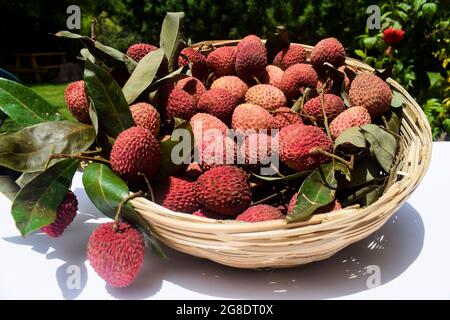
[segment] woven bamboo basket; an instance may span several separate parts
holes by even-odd
[[[252,269],[261,268],[279,268],[292,267],[328,258],[347,246],[365,238],[380,228],[406,200],[421,181],[430,163],[432,144],[431,129],[424,113],[407,91],[389,77],[387,81],[391,88],[403,96],[405,103],[401,128],[401,145],[395,171],[389,178],[387,186],[382,196],[374,203],[366,207],[349,207],[329,213],[313,215],[306,220],[294,223],[278,220],[254,223],[248,223],[231,220],[227,221],[210,219],[172,211],[162,207],[144,198],[135,198],[131,203],[136,210],[150,225],[156,237],[165,244],[179,251],[195,256],[208,259],[227,266]],[[195,46],[206,53],[213,47],[238,44],[238,40],[230,41],[209,41],[196,44]],[[372,72],[373,68],[355,59],[347,58],[345,64],[358,72]],[[309,57],[312,47],[303,45]]]

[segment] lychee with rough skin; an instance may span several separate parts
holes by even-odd
[[[76,81],[69,84],[68,85],[65,90],[65,101],[68,108],[71,113],[79,122],[88,124],[92,122],[89,115],[89,105],[85,94],[84,81],[80,80],[81,81]]]
[[[220,47],[211,52],[207,57],[207,63],[209,67],[217,77],[227,76],[234,75],[235,73],[236,47],[228,46],[223,46],[225,47]]]
[[[319,208],[314,212],[315,214],[324,213],[340,210],[342,209],[340,202],[337,199],[325,206]],[[297,201],[298,193],[295,193],[292,197],[289,203],[288,208],[288,213],[292,213],[296,204]]]
[[[273,64],[278,67],[284,70],[295,64],[306,63],[306,52],[302,45],[296,44],[291,43],[289,47],[282,50],[274,57]]]
[[[74,192],[68,191],[64,199],[60,204],[57,210],[56,215],[54,222],[48,225],[41,228],[41,231],[54,238],[59,237],[72,222],[77,214],[78,202]]]
[[[236,144],[233,139],[227,136],[218,135],[212,136],[204,136],[202,140],[195,140],[195,152],[194,156],[195,161],[199,163],[200,168],[205,172],[211,168],[226,164],[234,164],[236,161]]]
[[[201,175],[196,182],[196,191],[198,195],[199,201],[206,209],[222,214],[230,216],[234,216],[239,214],[250,206],[252,196],[249,179],[249,175],[243,170],[235,166],[226,165],[213,168]]]
[[[127,50],[126,53],[127,56],[131,57],[134,61],[139,62],[143,57],[149,53],[158,49],[159,48],[155,46],[150,44],[144,43],[139,43],[131,45]]]
[[[191,118],[190,123],[191,127],[193,131],[194,138],[197,142],[201,140],[205,137],[213,135],[217,135],[226,136],[228,128],[221,120],[214,116],[206,113],[197,113]]]
[[[165,119],[175,118],[180,118],[186,120],[188,120],[195,114],[196,110],[195,106],[194,99],[190,94],[183,90],[179,88],[169,84],[168,84],[161,87],[158,92],[158,100],[163,111],[162,114]]]
[[[302,116],[298,113],[297,113],[286,107],[282,107],[277,109],[276,109],[274,113],[272,114],[273,118],[273,127],[277,129],[280,129],[289,125],[294,124],[303,124]]]
[[[357,107],[352,107],[346,110],[337,116],[331,123],[329,127],[330,132],[334,140],[343,132],[347,129],[353,127],[359,127],[371,123],[371,118],[369,113],[366,108],[355,106]]]
[[[178,62],[179,67],[183,67],[190,62],[192,62],[192,66],[191,73],[192,71],[192,76],[198,79],[203,80],[208,76],[208,67],[206,58],[201,52],[190,47],[187,47],[181,50]],[[185,59],[182,55],[185,55],[189,60]]]
[[[237,98],[229,91],[225,89],[219,88],[209,90],[202,95],[198,101],[197,106],[197,111],[207,113],[212,115],[223,121],[225,123],[230,123],[231,117],[234,110],[238,104]]]
[[[373,119],[378,117],[390,109],[392,98],[392,93],[387,83],[377,76],[373,74],[365,72],[357,75],[352,82],[349,91],[349,98],[352,106],[358,106],[366,108],[369,112],[372,118]]]
[[[286,97],[282,91],[274,86],[267,84],[259,84],[249,88],[245,96],[246,102],[249,103],[258,105],[268,110],[274,110],[282,107],[286,107],[287,103]]]
[[[342,112],[346,109],[344,102],[340,97],[332,94],[324,94],[323,96],[325,113],[327,117],[328,124]],[[318,125],[323,126],[324,120],[322,109],[321,96],[317,96],[307,101],[304,106],[303,110],[308,116],[313,118],[306,118],[310,121],[315,120]]]
[[[231,216],[221,214],[208,210],[204,208],[201,208],[193,213],[194,216],[202,217],[211,219],[220,220],[228,220],[232,218]]]
[[[288,68],[284,73],[281,80],[281,89],[285,94],[288,99],[297,99],[301,94],[301,89],[308,87],[313,88],[317,87],[318,76],[315,70],[308,64],[295,64]]]
[[[148,129],[141,127],[132,127],[121,132],[114,142],[110,156],[110,161],[112,170],[124,179],[130,181],[136,181],[139,177],[139,173],[145,174],[150,179],[156,172],[159,166],[160,158],[160,150],[158,141]]]
[[[269,205],[263,204],[252,206],[236,217],[236,221],[251,222],[251,223],[258,222],[275,220],[284,219],[285,217],[280,210],[276,208]]]
[[[266,129],[268,133],[273,126],[273,120],[272,116],[269,111],[260,106],[253,104],[246,103],[238,106],[235,109],[232,116],[231,126],[232,128],[245,134],[246,130],[252,130],[255,132]]]
[[[197,200],[197,196],[195,190],[195,182],[185,179],[177,177],[171,176],[162,182],[158,185],[157,192],[155,192],[155,199],[157,203],[166,208],[178,212],[191,213],[199,208],[199,204]]]
[[[250,35],[245,37],[238,43],[237,48],[235,66],[236,72],[239,77],[245,80],[249,80],[259,76],[264,72],[267,65],[267,51],[265,46],[262,42],[260,38],[255,35]]]
[[[319,73],[323,73],[325,70],[323,63],[327,62],[337,68],[344,64],[346,56],[345,50],[342,44],[335,38],[327,38],[318,42],[314,47],[311,53],[310,61],[314,68]]]
[[[244,161],[246,165],[250,170],[255,169],[261,165],[270,165],[272,155],[277,154],[278,152],[278,145],[276,140],[269,135],[265,133],[253,133],[247,136],[246,136],[243,142],[239,147],[239,155]]]
[[[136,126],[145,128],[149,130],[157,138],[160,128],[161,122],[160,116],[157,110],[150,104],[143,102],[137,103],[130,106],[130,109]]]
[[[284,73],[284,71],[278,67],[273,65],[269,65],[265,67],[267,68],[266,69],[259,78],[260,83],[265,84],[269,84],[281,89],[281,80]]]
[[[144,239],[141,233],[127,223],[121,222],[117,230],[113,229],[114,222],[102,224],[93,231],[88,241],[87,250],[87,257],[91,265],[97,274],[110,285],[116,287],[125,287],[131,284],[135,280],[138,275],[144,260],[144,252],[145,248]]]
[[[188,94],[192,96],[193,99],[195,104],[197,103],[200,96],[204,94],[207,90],[201,81],[196,78],[192,77],[187,77],[183,79],[182,79],[177,82],[176,87],[181,89],[188,93]]]
[[[246,92],[247,92],[248,88],[247,84],[238,77],[236,76],[224,76],[215,80],[211,85],[211,89],[218,88],[222,88],[227,90],[231,92],[238,100],[239,102],[244,101]]]
[[[333,143],[321,128],[315,126],[298,124],[293,124],[281,129],[279,133],[279,138],[280,158],[283,163],[296,172],[301,172],[307,170],[312,170],[316,168],[320,165],[328,161],[329,157],[314,151],[318,149],[331,153],[333,149]]]

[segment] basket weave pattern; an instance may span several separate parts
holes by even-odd
[[[391,88],[403,96],[405,103],[401,128],[402,137],[396,172],[389,179],[388,184],[382,196],[374,203],[365,208],[350,207],[334,212],[314,215],[304,221],[289,223],[281,220],[253,223],[248,223],[231,220],[221,221],[171,211],[143,198],[132,199],[132,205],[151,226],[157,238],[172,248],[188,254],[212,260],[221,264],[241,268],[279,268],[292,267],[328,258],[343,248],[368,236],[380,228],[405,201],[421,181],[430,163],[432,143],[431,129],[421,108],[407,92],[396,82],[389,78],[387,81]],[[372,72],[373,68],[355,59],[347,58],[346,65],[359,72],[363,71]],[[234,45],[239,41],[202,42],[196,45],[198,48]],[[312,47],[304,45],[305,50],[310,54]]]

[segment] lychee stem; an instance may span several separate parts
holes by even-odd
[[[141,172],[140,172],[137,174],[143,176],[144,179],[147,186],[148,192],[149,190],[150,197],[152,202],[155,202],[154,194],[150,184],[149,180],[145,174]]]
[[[318,153],[329,157],[337,160],[341,162],[349,168],[349,170],[353,170],[354,160],[353,156],[350,161],[348,161],[334,154],[328,152],[322,149],[318,148],[314,148],[310,150],[309,153],[314,154],[318,154]]]
[[[95,41],[96,39],[96,25],[97,21],[95,17],[93,17],[91,21],[91,39]]]
[[[253,76],[253,80],[258,84],[260,84],[260,83],[259,79],[255,76]]]
[[[324,96],[323,89],[321,89],[320,92],[321,107],[323,116],[323,120],[326,131],[327,134],[330,140],[332,140],[332,137],[329,128],[328,122],[328,118],[325,111],[324,102]]]
[[[278,196],[282,195],[288,191],[288,188],[285,188],[281,190],[265,198],[264,198],[252,203],[252,206],[261,204],[266,202]]]
[[[49,158],[50,160],[53,159],[61,158],[74,159],[89,161],[99,162],[102,163],[109,165],[110,165],[110,161],[100,157],[93,157],[85,156],[82,154],[51,154]]]
[[[144,195],[142,191],[139,191],[135,193],[132,193],[127,197],[122,200],[119,204],[115,217],[114,221],[113,228],[116,232],[119,231],[120,216],[121,216],[123,206],[130,200],[138,197],[142,197]]]
[[[94,150],[90,150],[80,153],[83,155],[92,155],[100,153],[103,151],[101,147],[96,147],[96,149]]]

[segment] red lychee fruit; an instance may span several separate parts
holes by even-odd
[[[190,181],[179,177],[170,176],[168,179],[158,185],[157,192],[155,192],[156,202],[162,206],[173,211],[180,212],[189,213],[193,212],[199,208],[199,204],[197,200],[197,196],[195,190],[195,182]]]
[[[335,118],[342,112],[346,109],[344,102],[341,98],[335,95],[331,94],[323,94],[324,105],[324,109],[329,123]],[[308,118],[306,119],[311,121],[314,119],[319,126],[322,126],[324,121],[323,113],[322,111],[321,96],[317,96],[307,101],[304,106],[303,109],[308,116],[312,118],[312,119]]]
[[[369,113],[366,108],[355,106],[357,107],[352,107],[346,110],[337,116],[331,123],[329,127],[330,132],[334,140],[343,132],[347,129],[351,127],[359,127],[371,123],[371,118]]]
[[[208,68],[206,58],[201,52],[190,47],[186,47],[181,51],[178,62],[179,67],[183,67],[190,62],[192,62],[192,66],[191,73],[192,71],[192,76],[198,79],[203,80],[208,76]],[[182,55],[186,56],[189,60],[185,59]]]
[[[335,38],[327,38],[318,42],[313,49],[311,53],[310,61],[314,68],[317,72],[322,74],[325,70],[323,63],[327,62],[337,68],[344,64],[346,56],[345,50],[342,44]]]
[[[232,216],[237,215],[246,209],[250,205],[252,196],[248,174],[243,170],[235,166],[226,165],[213,168],[201,175],[196,182],[196,188],[200,203],[207,209],[222,214]]]
[[[273,65],[267,65],[266,68],[265,72],[259,77],[259,81],[263,84],[269,84],[280,89],[281,89],[281,80],[284,73],[284,71],[278,67]]]
[[[97,274],[110,285],[116,287],[125,287],[131,284],[136,278],[140,270],[144,260],[144,239],[141,233],[137,230],[133,228],[127,223],[121,222],[117,231],[113,227],[114,222],[102,224],[94,230],[89,239],[87,249],[87,257],[91,265]]]
[[[289,125],[294,124],[302,124],[303,122],[302,118],[299,113],[290,110],[290,109],[286,107],[283,107],[276,109],[274,113],[273,114],[273,127],[277,129],[280,129]]]
[[[238,104],[237,98],[229,91],[225,89],[219,88],[214,88],[216,89],[211,89],[203,94],[200,98],[197,105],[197,111],[207,113],[212,115],[223,121],[225,123],[229,124],[231,119],[232,114],[234,110]]]
[[[249,103],[258,105],[268,110],[274,110],[282,107],[286,107],[287,103],[286,97],[282,91],[276,87],[269,84],[259,84],[249,88],[245,96],[246,102]]]
[[[240,102],[244,100],[246,92],[247,92],[248,88],[247,84],[239,78],[235,76],[224,76],[215,80],[211,85],[211,89],[218,88],[222,88],[227,90],[231,92]]]
[[[232,128],[245,134],[247,130],[252,130],[255,132],[262,130],[267,130],[268,133],[273,126],[273,120],[272,116],[269,111],[257,105],[253,104],[246,103],[240,105],[236,107],[233,113],[232,118],[231,124]]]
[[[308,87],[313,88],[317,86],[318,77],[316,72],[310,65],[306,64],[295,64],[288,68],[284,73],[281,80],[281,89],[285,94],[288,99],[297,99],[301,94],[301,89]]]
[[[246,80],[250,80],[260,75],[264,72],[267,65],[267,51],[265,47],[260,38],[255,35],[250,35],[245,37],[238,43],[237,48],[235,66],[236,72],[238,76],[242,79]]]
[[[139,178],[139,173],[145,174],[149,178],[155,174],[159,166],[160,160],[160,152],[159,143],[148,129],[141,127],[132,127],[120,133],[113,145],[110,156],[111,167],[113,171],[126,180],[130,181],[134,181]]]
[[[209,54],[207,58],[207,63],[209,67],[217,77],[230,76],[235,74],[236,47],[228,46],[223,46],[225,47],[220,47],[216,49]]]
[[[335,200],[329,204],[323,207],[318,208],[314,213],[316,214],[323,213],[340,210],[342,209],[341,205],[337,199]],[[299,193],[295,193],[291,199],[288,206],[288,213],[292,213],[294,209],[297,200],[298,194]]]
[[[158,100],[163,111],[162,114],[165,119],[178,118],[188,120],[194,115],[196,110],[195,107],[194,98],[189,94],[185,91],[179,88],[169,84],[168,84],[161,87],[158,92]]]
[[[137,103],[130,106],[130,109],[136,126],[143,127],[149,130],[156,138],[159,132],[161,123],[160,116],[157,110],[150,104],[143,102]]]
[[[239,221],[250,222],[258,222],[276,220],[285,218],[279,209],[273,207],[269,205],[261,204],[259,205],[251,206],[242,213],[235,218]]]
[[[289,47],[277,53],[278,54],[274,57],[273,64],[278,67],[284,70],[295,64],[304,63],[306,62],[306,52],[302,45],[296,44],[291,43]]]
[[[126,55],[130,57],[137,62],[139,62],[143,57],[149,53],[158,49],[158,47],[145,43],[139,43],[131,45],[128,49],[127,48]]]
[[[68,191],[64,199],[60,204],[57,210],[56,215],[54,222],[48,225],[41,228],[41,231],[54,238],[59,237],[72,222],[76,215],[78,206],[78,202],[76,197],[72,191]]]
[[[71,113],[79,122],[88,124],[92,122],[91,121],[89,115],[89,105],[85,93],[84,84],[84,80],[79,80],[81,81],[76,81],[71,83],[66,87],[65,92],[65,101],[68,108]]]
[[[279,133],[279,138],[280,158],[283,163],[293,170],[300,172],[317,168],[321,164],[327,162],[329,158],[319,153],[314,152],[315,149],[321,149],[324,151],[332,153],[333,147],[333,143],[324,132],[321,128],[315,126],[298,124],[293,124],[281,129]]]
[[[177,82],[176,87],[181,89],[188,93],[188,94],[192,96],[193,99],[195,104],[197,104],[198,100],[207,90],[201,81],[196,78],[192,77],[187,77],[183,79],[182,79]]]

